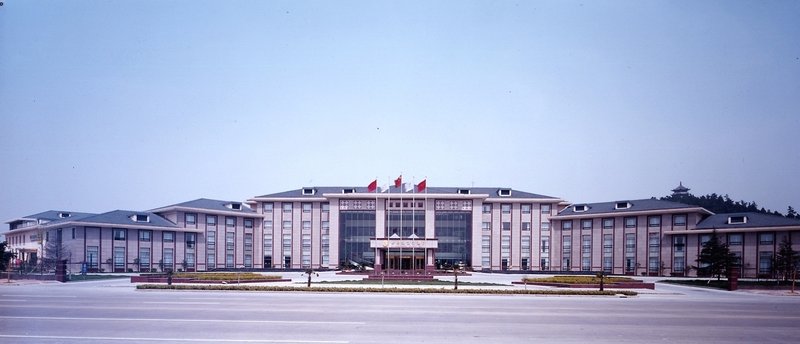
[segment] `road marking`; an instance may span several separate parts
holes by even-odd
[[[45,317],[23,316],[0,316],[0,319],[14,319],[37,320],[64,320],[87,321],[145,321],[168,322],[189,322],[204,323],[208,322],[219,323],[251,323],[274,324],[322,324],[345,325],[365,325],[365,322],[331,321],[300,321],[278,320],[240,320],[218,319],[181,319],[159,318],[102,318],[80,317]]]
[[[319,344],[346,344],[350,341],[333,341],[311,340],[280,340],[258,339],[226,339],[180,338],[132,337],[99,337],[77,336],[55,336],[33,335],[12,335],[0,334],[0,338],[15,338],[38,339],[58,339],[81,340],[102,340],[107,341],[111,340],[118,341],[148,341],[171,342],[211,342],[234,343],[296,343]]]
[[[77,298],[77,296],[52,295],[43,295],[23,294],[16,294],[12,295],[6,294],[1,295],[4,297],[23,297],[44,298]]]
[[[221,303],[219,302],[187,302],[183,301],[171,302],[163,301],[165,302],[141,302],[144,304],[177,304],[182,305],[180,304],[185,304],[190,305],[188,304],[199,305],[218,305]]]
[[[26,302],[29,300],[23,299],[0,299],[0,302]]]

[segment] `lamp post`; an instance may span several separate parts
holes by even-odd
[[[454,265],[453,268],[455,280],[454,285],[454,290],[457,290],[458,288],[458,273],[459,273],[462,266],[462,262],[460,260],[459,263]]]

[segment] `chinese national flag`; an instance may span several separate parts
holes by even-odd
[[[395,179],[394,183],[396,188],[397,188],[401,187],[402,183],[402,175],[401,175],[396,179]]]
[[[426,180],[422,180],[417,186],[417,192],[423,192],[426,188]]]
[[[368,192],[375,192],[377,189],[377,179],[373,181],[368,185]]]

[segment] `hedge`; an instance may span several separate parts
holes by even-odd
[[[524,278],[523,282],[533,283],[537,282],[571,284],[600,284],[600,278],[593,276],[553,276],[555,277],[539,278]],[[605,277],[604,280],[605,283],[633,282],[637,282],[639,281],[626,277]]]
[[[181,285],[143,284],[137,286],[137,289],[146,290],[152,289],[159,290],[199,290],[222,291],[250,291],[273,292],[326,292],[349,293],[416,293],[439,294],[480,294],[513,295],[573,295],[596,296],[613,296],[617,295],[634,296],[639,294],[628,290],[618,291],[576,290],[530,290],[508,289],[457,289],[459,290],[440,288],[361,288],[313,287],[309,288],[285,286],[258,286],[236,285]]]

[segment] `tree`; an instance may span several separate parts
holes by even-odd
[[[792,206],[788,206],[786,217],[789,218],[799,218],[798,214]]]
[[[69,248],[64,245],[59,235],[55,240],[48,240],[44,248],[44,256],[41,262],[43,271],[47,271],[54,270],[56,266],[58,261],[66,259],[70,257],[71,255]]]
[[[0,271],[7,271],[12,259],[16,257],[16,254],[10,251],[7,251],[8,243],[5,241],[0,242]]]
[[[800,265],[800,252],[793,250],[791,240],[785,236],[780,244],[778,251],[774,258],[773,267],[775,272],[778,276],[783,277],[783,281],[788,281]]]
[[[728,245],[721,243],[715,229],[711,235],[710,239],[702,245],[702,249],[696,261],[701,265],[697,269],[699,273],[716,276],[719,281],[724,273],[727,276],[728,270],[738,265],[738,259],[734,254],[730,252]]]

